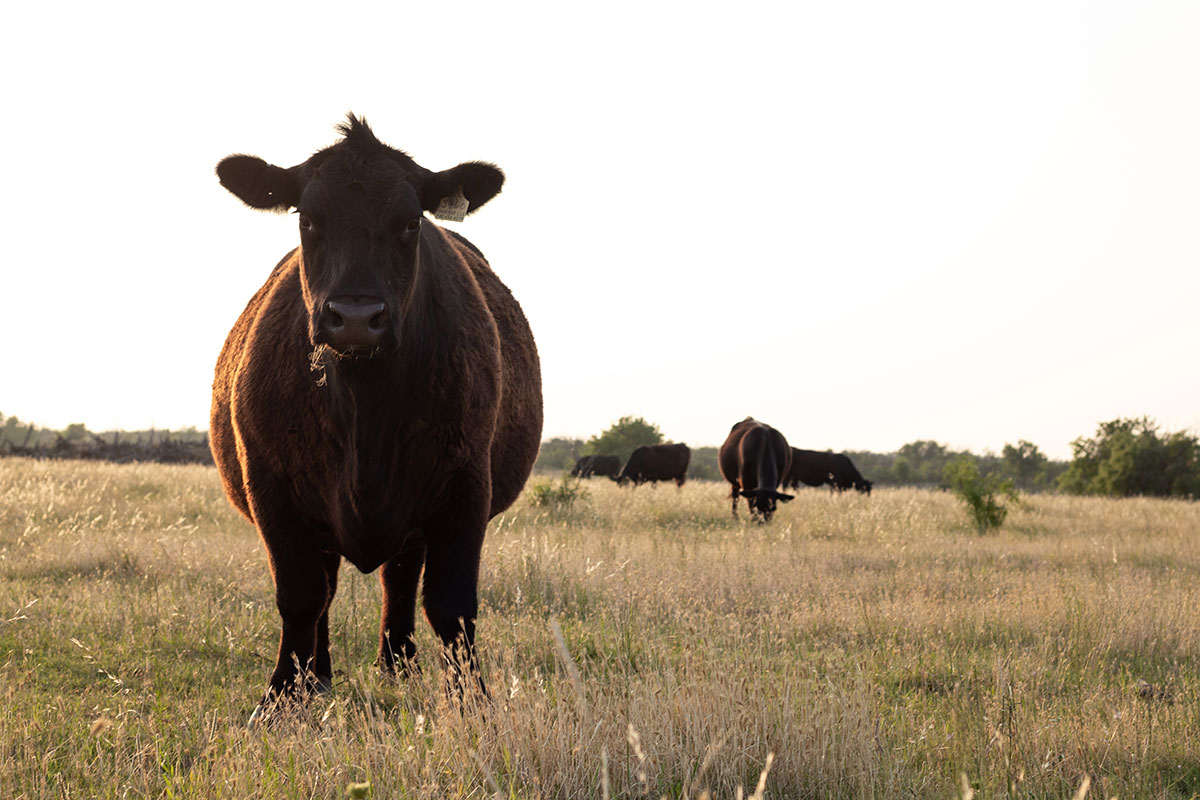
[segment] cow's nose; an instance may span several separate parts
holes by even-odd
[[[326,339],[334,348],[355,347],[373,347],[379,344],[387,328],[387,317],[384,303],[377,298],[367,297],[344,297],[326,301],[322,323]]]

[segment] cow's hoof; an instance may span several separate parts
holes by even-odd
[[[252,732],[258,729],[263,723],[267,716],[264,706],[261,702],[253,711],[247,723],[247,729]]]

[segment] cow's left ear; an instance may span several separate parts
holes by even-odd
[[[422,191],[422,206],[427,211],[435,213],[444,201],[451,204],[458,198],[465,198],[467,204],[465,210],[466,214],[472,213],[499,193],[505,180],[503,172],[495,165],[484,162],[465,162],[455,167],[430,175]]]
[[[227,157],[218,164],[216,170],[219,181],[224,187],[252,208],[282,213],[297,205],[300,197],[300,187],[294,174],[295,168],[289,170],[271,164],[258,157],[238,154]]]

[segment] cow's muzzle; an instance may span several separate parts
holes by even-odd
[[[327,344],[339,351],[379,346],[388,329],[388,317],[385,304],[380,298],[360,296],[343,296],[328,300],[324,305],[317,320],[316,343]]]

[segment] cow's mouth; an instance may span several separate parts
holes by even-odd
[[[354,362],[367,361],[381,355],[383,349],[378,346],[371,347],[358,345],[352,346],[345,346],[340,349],[336,349],[329,344],[321,343],[316,345],[309,355],[310,371],[319,373],[318,385],[326,385],[325,369],[331,365],[340,362]]]

